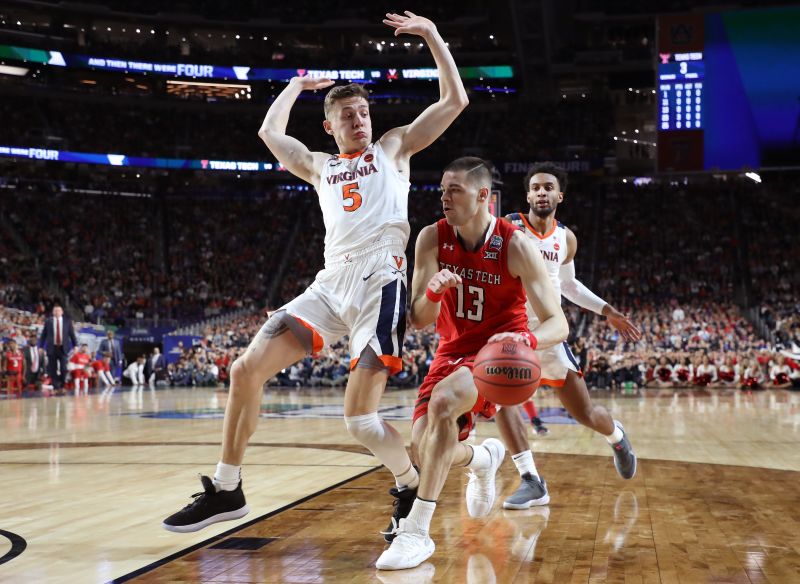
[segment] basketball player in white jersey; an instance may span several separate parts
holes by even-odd
[[[550,163],[543,163],[531,169],[524,182],[530,209],[527,214],[514,213],[505,218],[522,229],[535,243],[542,255],[556,293],[584,308],[605,316],[627,341],[637,341],[642,334],[628,317],[600,298],[576,279],[574,261],[577,248],[577,238],[573,232],[555,219],[557,205],[563,201],[568,176],[562,168]],[[581,371],[566,342],[542,351],[537,351],[542,367],[542,385],[553,387],[566,410],[576,421],[602,434],[613,448],[616,469],[623,478],[631,479],[636,471],[636,457],[621,424],[613,419],[604,407],[592,403]],[[525,427],[518,407],[501,408],[496,417],[498,427],[509,451],[517,453],[511,456],[521,476],[521,485],[504,503],[505,509],[523,509],[550,502],[546,484],[538,475],[528,441]],[[533,311],[528,306],[529,328],[533,329],[539,323]]]
[[[304,293],[274,313],[232,368],[230,392],[224,419],[222,455],[213,480],[202,476],[204,491],[188,506],[164,520],[163,528],[178,532],[196,531],[215,522],[240,518],[249,511],[242,490],[240,469],[248,441],[257,426],[264,383],[283,369],[349,334],[351,370],[344,397],[345,424],[350,434],[371,451],[395,475],[396,493],[416,490],[419,480],[399,433],[378,416],[377,409],[389,375],[402,369],[401,355],[406,319],[406,248],[410,231],[407,208],[411,156],[428,146],[445,131],[469,102],[451,54],[432,21],[407,11],[405,15],[389,14],[383,22],[396,32],[421,36],[432,52],[439,74],[440,99],[421,113],[410,125],[392,129],[373,143],[368,94],[364,88],[355,84],[331,88],[325,99],[323,128],[338,143],[339,155],[311,151],[303,144],[285,133],[291,109],[302,90],[318,90],[334,84],[331,80],[294,77],[269,109],[258,135],[284,167],[316,188],[326,229],[324,268]]]

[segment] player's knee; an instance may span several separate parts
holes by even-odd
[[[363,444],[368,444],[381,439],[384,433],[383,422],[375,411],[374,413],[356,416],[344,417],[345,424],[349,434],[354,438]]]
[[[460,412],[456,412],[456,404],[455,396],[450,392],[444,389],[438,391],[434,391],[428,405],[428,415],[429,423],[434,422],[441,422],[456,418]]]
[[[240,356],[233,363],[230,370],[231,384],[231,390],[234,391],[241,390],[253,382],[253,372],[252,367],[248,365],[244,356]]]
[[[580,424],[586,426],[592,425],[593,421],[593,407],[589,406],[579,408],[577,411],[571,413],[572,417]]]

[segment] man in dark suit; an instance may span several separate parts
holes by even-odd
[[[160,349],[158,347],[154,347],[153,352],[147,359],[145,366],[145,378],[151,387],[158,381],[166,379],[166,364],[164,356],[160,353]]]
[[[52,317],[47,319],[41,334],[38,345],[45,349],[48,360],[48,372],[53,381],[54,389],[62,392],[67,370],[67,362],[69,354],[77,344],[77,339],[71,319],[64,315],[62,307],[56,303],[52,311]]]
[[[121,379],[121,370],[124,365],[123,360],[123,354],[119,340],[115,339],[114,331],[109,330],[107,333],[107,338],[100,342],[97,354],[100,359],[105,352],[110,353],[111,357],[110,363],[111,373],[115,379]]]
[[[44,351],[38,346],[36,333],[32,333],[24,350],[25,368],[26,375],[25,380],[25,385],[37,387],[43,373],[45,364]]]

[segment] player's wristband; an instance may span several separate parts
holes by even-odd
[[[427,298],[432,302],[439,303],[444,295],[444,291],[439,293],[433,292],[430,288],[426,288],[426,292],[425,293]]]
[[[521,335],[527,339],[530,343],[530,345],[531,349],[535,350],[536,349],[538,345],[538,341],[536,337],[533,333],[529,332],[522,332]]]

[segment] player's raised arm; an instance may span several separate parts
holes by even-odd
[[[559,299],[548,276],[546,268],[540,252],[532,242],[521,232],[516,232],[511,239],[508,255],[508,266],[511,273],[521,279],[528,299],[540,323],[533,332],[538,342],[536,347],[540,349],[549,347],[566,340],[569,330],[566,318],[560,306]]]
[[[410,34],[422,37],[431,51],[438,69],[440,97],[438,101],[427,108],[409,125],[391,130],[380,140],[387,150],[396,152],[398,155],[408,157],[430,145],[434,141],[447,129],[468,104],[468,98],[451,53],[433,22],[426,18],[416,15],[409,11],[405,11],[405,16],[397,14],[387,14],[383,22],[395,30],[395,36],[402,34]]]
[[[269,108],[258,134],[271,152],[283,166],[293,174],[311,184],[316,188],[318,186],[319,170],[329,155],[319,152],[312,152],[300,141],[286,134],[286,129],[291,109],[300,93],[305,90],[314,90],[326,88],[334,83],[328,79],[314,79],[306,77],[293,77]]]
[[[415,260],[412,283],[412,291],[410,311],[411,324],[417,328],[422,328],[436,321],[440,310],[441,296],[448,288],[454,287],[461,283],[461,277],[446,270],[439,270],[437,250],[439,245],[436,224],[425,227],[420,233],[415,244]]]

